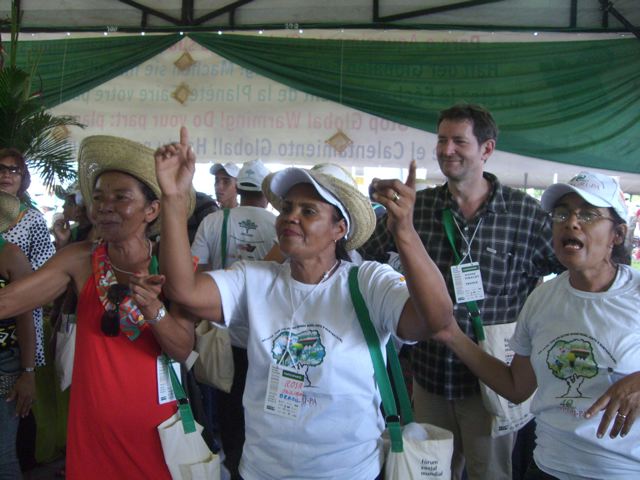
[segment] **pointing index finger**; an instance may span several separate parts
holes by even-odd
[[[416,162],[415,160],[411,160],[409,167],[409,173],[405,183],[406,186],[411,188],[411,189],[415,190],[416,178],[416,168],[417,170]]]
[[[180,129],[180,144],[183,146],[188,147],[189,145],[189,137],[187,129],[184,125]]]

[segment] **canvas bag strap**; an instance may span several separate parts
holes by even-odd
[[[379,345],[379,339],[371,322],[368,310],[365,303],[358,286],[357,276],[358,272],[358,266],[350,268],[349,275],[349,287],[352,301],[360,324],[367,343],[372,360],[374,368],[376,380],[379,388],[386,416],[385,420],[389,433],[391,441],[391,447],[393,452],[403,452],[402,430],[399,416],[397,412],[395,399],[393,393],[383,357]]]
[[[168,370],[173,391],[178,403],[178,409],[183,427],[184,433],[188,434],[196,431],[195,422],[192,411],[184,390],[181,384],[178,380],[177,376],[171,364],[171,359],[165,354],[163,354],[163,360]]]
[[[226,268],[227,248],[227,229],[228,221],[230,210],[229,208],[223,208],[223,223],[221,233],[221,262],[222,268]]]
[[[455,235],[453,215],[450,209],[444,209],[442,213],[442,220],[445,232],[453,251],[456,264],[461,263],[461,258],[457,250],[455,243]],[[465,303],[471,317],[474,332],[478,341],[485,341],[485,336],[482,319],[480,313],[477,303],[475,301],[471,301]]]

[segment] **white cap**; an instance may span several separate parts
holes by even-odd
[[[237,187],[239,190],[252,191],[258,192],[262,190],[261,186],[264,179],[270,172],[259,158],[248,162],[244,163],[237,176]]]
[[[210,174],[215,175],[218,171],[223,170],[231,177],[237,177],[240,170],[238,166],[233,163],[229,162],[224,164],[219,163],[215,163],[210,169]]]
[[[284,198],[288,191],[294,186],[298,184],[305,183],[311,184],[322,198],[328,203],[337,207],[346,221],[347,225],[347,237],[349,237],[351,221],[347,210],[335,195],[317,181],[310,172],[304,169],[292,167],[279,171],[274,174],[270,184],[270,188],[273,193],[279,197]],[[313,172],[313,175],[317,175],[320,172]],[[328,178],[330,175],[326,175]]]
[[[596,207],[608,207],[613,208],[619,217],[627,223],[628,217],[628,210],[624,199],[624,195],[619,184],[614,178],[607,175],[592,172],[582,171],[571,179],[568,183],[559,183],[552,185],[546,189],[541,198],[542,207],[547,211],[551,211],[559,199],[563,196],[569,193],[576,193],[587,202]]]

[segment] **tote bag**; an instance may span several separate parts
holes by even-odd
[[[203,427],[195,421],[187,398],[183,388],[179,382],[168,357],[163,355],[164,360],[168,370],[173,390],[178,403],[178,411],[157,427],[165,461],[173,480],[220,480],[220,457],[210,451],[202,436]]]
[[[384,476],[385,480],[426,480],[430,479],[451,480],[451,460],[453,452],[453,432],[428,424],[419,424],[414,422],[412,409],[397,353],[391,339],[387,344],[386,352],[401,412],[398,416],[396,402],[380,348],[380,342],[369,316],[369,313],[358,286],[357,279],[358,267],[352,267],[349,273],[349,284],[351,297],[371,355],[377,384],[381,394],[387,428],[383,434],[383,442],[385,446],[385,459]]]
[[[514,404],[491,389],[480,381],[480,387],[483,403],[486,410],[493,415],[492,424],[492,437],[496,437],[517,431],[535,417],[530,411],[532,397],[519,404]],[[516,322],[512,323],[484,326],[484,340],[479,341],[479,345],[484,351],[510,365],[514,353],[508,344],[515,330]]]

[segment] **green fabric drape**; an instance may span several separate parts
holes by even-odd
[[[335,101],[363,111],[435,133],[438,111],[460,101],[480,103],[492,110],[501,131],[497,147],[506,151],[571,164],[640,173],[640,43],[635,39],[598,41],[518,43],[417,43],[294,39],[208,34],[192,34],[191,39],[233,62],[302,91]]]
[[[17,64],[28,71],[35,65],[41,83],[42,97],[46,107],[52,107],[71,99],[121,74],[160,53],[182,38],[176,34],[167,36],[149,36],[113,37],[19,42],[17,53]]]
[[[460,101],[481,103],[493,112],[501,131],[498,146],[501,150],[570,164],[638,173],[640,168],[640,43],[636,39],[560,42],[484,43],[435,43],[325,40],[194,33],[189,37],[213,52],[237,64],[296,89],[416,128],[435,132],[438,111]],[[72,98],[162,51],[181,37],[170,35],[21,43],[18,53],[23,63],[29,50],[47,49],[40,63],[47,105],[51,106]]]

